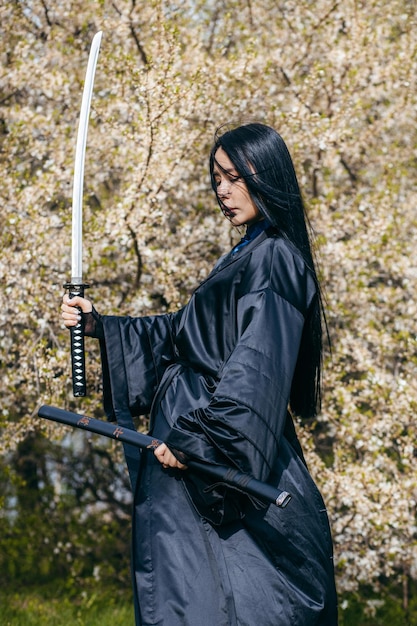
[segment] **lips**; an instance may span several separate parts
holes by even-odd
[[[228,217],[233,217],[235,214],[236,209],[235,208],[231,208],[227,206],[223,203],[222,210],[223,208],[223,213]]]
[[[223,211],[224,216],[229,219],[233,219],[235,217],[235,213],[232,211],[227,209]]]

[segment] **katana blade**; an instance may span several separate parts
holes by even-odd
[[[85,158],[88,129],[89,114],[93,90],[95,73],[100,46],[103,31],[99,31],[94,37],[91,46],[83,91],[77,138],[74,169],[72,209],[72,261],[71,282],[75,284],[82,284],[82,225],[83,189]]]
[[[38,416],[47,419],[91,432],[132,445],[138,448],[154,450],[163,442],[148,435],[129,429],[121,427],[116,424],[81,415],[51,406],[43,405],[38,409]],[[186,462],[190,470],[207,476],[242,492],[268,503],[272,503],[278,507],[285,508],[292,498],[288,491],[283,491],[269,484],[260,481],[231,467],[212,465],[198,461],[191,460]]]
[[[87,285],[83,283],[82,256],[82,220],[84,168],[89,116],[96,67],[102,35],[100,30],[94,37],[91,45],[83,91],[76,146],[73,186],[72,219],[72,256],[71,281],[63,285],[68,289],[70,297],[79,296],[84,297],[84,290]],[[70,329],[73,395],[77,397],[86,395],[85,353],[84,348],[84,334],[83,325],[80,321],[76,326]]]

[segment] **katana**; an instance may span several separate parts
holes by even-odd
[[[43,405],[38,409],[38,416],[53,421],[85,430],[144,449],[154,450],[163,442],[148,435],[107,422],[68,411],[51,406]],[[188,460],[187,465],[191,471],[200,473],[265,502],[273,504],[281,508],[285,508],[291,499],[291,495],[286,491],[282,491],[266,483],[260,481],[251,476],[229,467],[215,465],[193,460]]]
[[[83,282],[82,255],[82,220],[84,168],[89,116],[96,67],[102,35],[100,30],[94,37],[91,45],[83,91],[77,138],[74,169],[72,208],[72,257],[71,280],[63,286],[68,290],[70,297],[79,296],[84,297],[84,289],[89,286]],[[81,320],[75,327],[70,328],[73,392],[73,396],[86,396],[86,385],[84,339],[83,325]]]

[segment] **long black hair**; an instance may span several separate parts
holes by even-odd
[[[216,194],[219,205],[223,210],[222,202],[218,195],[214,172],[214,166],[221,169],[215,158],[218,149],[222,148],[234,166],[239,177],[245,181],[251,197],[260,212],[270,223],[280,235],[287,239],[298,249],[314,278],[317,288],[317,294],[312,303],[307,314],[290,394],[290,407],[293,413],[306,418],[316,415],[321,406],[321,384],[323,341],[322,332],[325,319],[319,282],[314,262],[310,234],[311,230],[291,157],[283,138],[272,128],[261,123],[251,123],[224,131],[226,127],[220,127],[216,133],[213,147],[210,154],[210,173],[212,187]]]

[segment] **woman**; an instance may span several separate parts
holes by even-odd
[[[106,413],[122,425],[132,427],[132,416],[150,412],[150,432],[164,442],[153,454],[145,451],[139,460],[134,450],[125,449],[134,491],[132,561],[137,625],[192,626],[334,626],[337,621],[331,538],[324,503],[306,467],[290,414],[308,417],[315,415],[320,401],[320,375],[322,340],[320,291],[312,256],[302,201],[292,161],[283,139],[271,128],[260,124],[248,124],[217,135],[210,157],[211,182],[221,209],[233,226],[246,226],[246,236],[232,251],[219,261],[207,279],[196,289],[187,305],[177,313],[139,318],[99,316],[87,299],[64,297],[62,318],[68,327],[77,323],[76,304],[83,310],[87,333],[101,339]],[[216,464],[229,465],[289,492],[293,498],[285,509],[266,506],[241,493],[184,471],[189,458]]]

